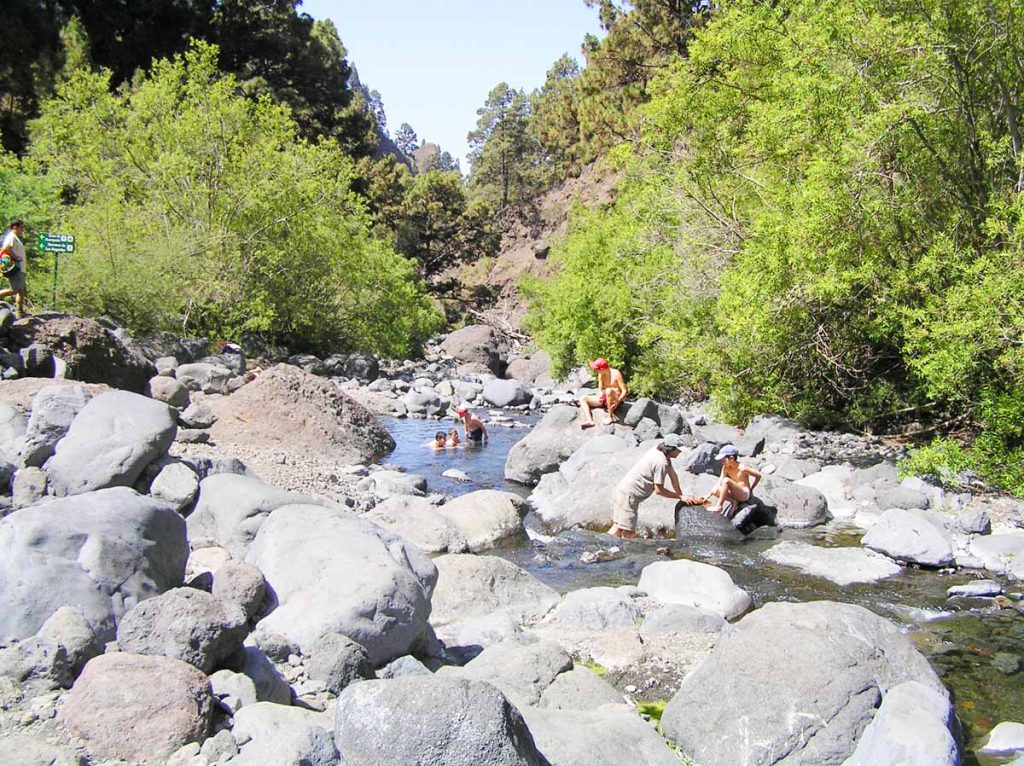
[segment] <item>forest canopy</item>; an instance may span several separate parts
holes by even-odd
[[[424,294],[411,263],[396,253],[385,240],[372,236],[364,199],[353,192],[354,164],[338,142],[327,138],[311,143],[301,138],[289,111],[266,96],[253,100],[238,95],[236,79],[217,70],[217,47],[198,41],[184,54],[158,62],[120,89],[110,89],[110,72],[81,69],[70,74],[31,126],[31,140],[25,166],[63,194],[66,203],[59,212],[60,225],[77,235],[79,246],[71,268],[63,269],[60,290],[65,305],[87,314],[109,314],[139,333],[175,327],[182,332],[232,339],[250,331],[297,347],[402,354],[439,327],[441,316]]]
[[[1024,448],[1024,222],[1024,154],[1021,137],[1024,48],[1019,4],[1011,0],[734,1],[716,7],[673,63],[652,82],[649,101],[637,110],[638,136],[615,150],[624,179],[615,203],[604,209],[576,212],[565,240],[554,249],[555,279],[526,286],[533,299],[530,325],[563,370],[599,353],[626,367],[638,390],[670,397],[683,393],[712,395],[735,422],[767,410],[797,416],[812,424],[876,432],[936,433],[963,430],[976,434],[971,463],[988,472],[1020,475]]]

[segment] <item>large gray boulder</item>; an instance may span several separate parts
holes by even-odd
[[[524,708],[523,712],[538,749],[554,766],[679,766],[680,761],[654,729],[626,706],[620,705],[613,708],[589,711]]]
[[[347,766],[426,766],[542,766],[548,763],[538,752],[520,712],[493,686],[484,682],[434,676],[412,676],[387,680],[369,681],[348,686],[338,699],[335,717],[335,740]]]
[[[148,396],[178,409],[183,409],[188,407],[190,403],[190,395],[188,390],[179,380],[169,376],[157,375],[150,380],[144,393]]]
[[[21,409],[7,401],[0,401],[0,457],[12,463],[15,461],[21,447],[22,440],[26,432],[27,422]]]
[[[893,508],[884,512],[862,538],[862,545],[896,559],[908,561],[930,567],[941,567],[952,563],[954,559],[951,539],[938,516],[924,511]]]
[[[673,561],[662,561],[649,564],[642,570],[638,587],[649,595],[665,604],[679,604],[709,610],[729,620],[734,619],[749,609],[752,602],[748,593],[734,584],[730,575],[723,569],[699,562],[681,559]]]
[[[329,716],[305,709],[258,701],[255,705],[246,705],[235,713],[232,732],[236,740],[242,743],[239,755],[230,761],[233,766],[269,766],[273,764],[305,766],[337,766],[342,763],[333,739],[332,722]]]
[[[784,764],[838,764],[853,753],[858,737],[871,720],[886,694],[904,682],[916,680],[942,696],[946,692],[931,666],[897,626],[859,606],[829,602],[771,603],[745,617],[720,639],[712,654],[686,677],[662,716],[662,730],[692,761],[708,766],[732,766],[739,763]],[[733,730],[742,721],[742,736],[722,736],[723,731]]]
[[[11,337],[20,348],[35,344],[48,349],[66,364],[66,377],[87,383],[104,383],[116,388],[141,394],[145,389],[146,383],[155,373],[154,365],[138,351],[134,344],[125,342],[119,335],[91,319],[71,316],[62,316],[47,319],[35,317],[20,321],[11,330]]]
[[[917,681],[908,681],[893,688],[885,696],[877,712],[862,734],[853,754],[844,762],[842,766],[876,766],[880,764],[899,764],[903,766],[958,766],[960,762],[960,750],[955,732],[959,729],[949,696]]]
[[[483,389],[483,397],[486,402],[497,407],[506,407],[527,404],[532,400],[532,393],[517,380],[511,379],[499,379],[495,378],[486,382]]]
[[[437,672],[443,675],[452,675],[473,680],[483,681],[494,685],[511,701],[521,709],[525,706],[538,704],[542,694],[561,673],[571,670],[573,666],[570,656],[559,644],[546,640],[529,642],[510,640],[500,642],[486,648],[469,663],[461,667],[446,666]]]
[[[170,504],[183,514],[190,508],[199,490],[199,479],[195,472],[190,466],[183,462],[174,461],[166,463],[159,471],[150,485],[150,494],[154,497]]]
[[[720,614],[709,610],[680,604],[666,604],[648,614],[640,628],[640,635],[643,639],[659,636],[698,634],[719,635],[728,624]]]
[[[208,675],[224,661],[239,651],[248,632],[245,614],[239,606],[224,602],[209,593],[192,588],[176,588],[137,604],[124,615],[116,631],[119,650],[139,654],[171,657],[189,663]]]
[[[531,430],[529,434],[512,447],[506,459],[504,476],[507,480],[530,486],[536,485],[542,475],[553,471],[585,442],[601,434],[632,432],[621,426],[603,426],[584,430],[579,427],[577,408],[566,405],[555,405]]]
[[[467,551],[467,544],[464,536],[454,524],[438,512],[438,508],[425,497],[405,496],[394,496],[379,503],[364,516],[365,519],[406,539],[427,553],[461,553]]]
[[[618,691],[587,667],[578,666],[568,671],[560,673],[542,693],[538,706],[542,708],[564,710],[596,710],[606,704],[625,704],[625,699]]]
[[[370,493],[382,501],[394,497],[404,496],[423,497],[427,489],[427,480],[422,476],[399,471],[387,470],[378,470],[357,482],[358,491]]]
[[[334,631],[363,645],[372,663],[381,664],[408,653],[427,629],[431,595],[438,573],[426,554],[395,535],[361,519],[342,516],[320,506],[294,505],[277,509],[265,520],[248,553],[247,560],[262,571],[278,606],[257,625],[260,632],[279,635],[308,654],[323,635]]]
[[[40,467],[52,456],[58,443],[67,433],[73,420],[93,397],[83,386],[50,386],[40,390],[33,399],[31,416],[28,422],[20,452],[22,464],[26,466]]]
[[[477,556],[469,554],[449,554],[433,559],[438,573],[437,583],[433,593],[431,622],[436,627],[475,617],[481,617],[499,610],[507,610],[519,621],[538,620],[553,609],[560,599],[558,593],[524,570],[507,560],[492,556]]]
[[[494,374],[499,376],[502,372],[503,362],[500,355],[501,339],[492,327],[485,325],[471,325],[450,333],[441,344],[441,350],[445,353],[464,363],[473,363],[485,366]]]
[[[466,542],[470,551],[479,552],[523,539],[525,535],[523,520],[528,511],[525,501],[514,493],[486,489],[467,493],[446,503],[437,510],[438,514],[449,522]]]
[[[211,689],[207,677],[193,666],[175,659],[117,652],[93,658],[86,666],[60,710],[60,719],[86,746],[94,756],[150,764],[164,764],[170,755],[189,742],[202,742],[207,733],[213,706]]]
[[[189,552],[184,519],[170,506],[125,488],[112,488],[61,499],[49,500],[23,509],[0,520],[0,642],[33,636],[48,618],[64,605],[78,606],[100,640],[113,640],[117,620],[135,604],[181,584]]]
[[[786,444],[793,441],[798,434],[803,430],[797,421],[776,415],[761,415],[753,417],[744,430],[744,439],[764,439],[764,446],[766,450],[777,451]]]
[[[202,392],[208,394],[228,394],[228,384],[234,374],[230,369],[223,365],[206,362],[196,362],[181,365],[175,369],[175,375],[178,382],[188,391]]]
[[[772,476],[767,476],[756,487],[754,494],[765,505],[777,509],[776,522],[782,528],[803,528],[812,527],[823,523],[829,519],[828,503],[823,493],[814,487],[806,486]]]
[[[505,371],[505,377],[513,378],[529,386],[537,385],[544,386],[552,386],[555,382],[551,376],[551,361],[550,356],[546,351],[538,350],[528,358],[520,357],[510,360]]]
[[[781,541],[762,554],[765,559],[781,565],[793,567],[806,574],[824,578],[843,586],[858,583],[873,583],[900,573],[902,568],[886,556],[872,551],[849,547],[825,548],[797,541]]]
[[[121,391],[111,391],[95,396],[75,417],[66,436],[57,443],[55,454],[47,461],[45,468],[50,477],[53,494],[63,496],[116,486],[131,486],[149,463],[165,454],[173,441],[177,430],[173,411],[167,405],[137,394]]]
[[[978,559],[986,570],[1007,576],[1015,580],[1024,580],[1024,534],[1017,532],[974,537],[970,542],[970,553]]]
[[[596,631],[600,631],[633,626],[640,620],[641,614],[633,599],[613,587],[594,587],[572,591],[568,593],[550,615],[550,620],[556,622],[565,627]]]
[[[271,512],[282,506],[312,502],[300,494],[271,487],[254,477],[235,474],[214,474],[202,480],[199,486],[199,496],[194,510],[187,520],[189,539],[193,548],[216,546],[225,548],[234,558],[244,558],[260,527]]]

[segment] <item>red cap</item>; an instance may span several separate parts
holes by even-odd
[[[608,361],[604,358],[598,358],[590,363],[590,369],[597,370],[606,368],[609,366]]]

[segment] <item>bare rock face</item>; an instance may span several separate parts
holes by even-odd
[[[213,408],[217,419],[210,432],[214,442],[221,446],[262,444],[269,449],[286,447],[291,451],[302,450],[343,463],[364,462],[395,447],[394,441],[368,410],[334,386],[330,381],[319,378],[293,366],[281,364],[272,368],[238,391],[216,403]]]
[[[83,740],[88,750],[95,756],[149,764],[163,764],[171,754],[189,742],[202,742],[207,732],[213,705],[212,693],[207,677],[193,666],[176,659],[116,652],[99,656],[90,661],[76,682],[60,712],[60,720],[74,734]]]
[[[125,344],[116,334],[93,320],[80,317],[67,316],[47,319],[33,317],[17,321],[11,329],[11,337],[20,348],[35,344],[49,349],[67,364],[67,377],[89,383],[105,383],[115,388],[143,393],[150,378],[157,374],[154,365],[133,347]]]

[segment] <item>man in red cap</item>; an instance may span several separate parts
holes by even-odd
[[[597,371],[597,393],[585,395],[580,399],[580,426],[584,429],[595,426],[592,409],[604,407],[607,411],[609,423],[619,422],[614,413],[617,408],[627,396],[628,391],[621,373],[618,369],[611,368],[607,360],[603,358],[598,358],[590,363],[590,369]]]

